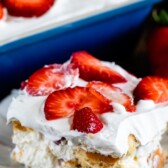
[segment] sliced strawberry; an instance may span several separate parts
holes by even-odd
[[[1,0],[0,2],[0,21],[4,16],[4,11],[3,6]]]
[[[91,81],[93,80],[98,81],[102,81],[110,83],[119,83],[128,81],[122,76],[122,75],[108,67],[104,65],[103,64],[103,63],[88,53],[84,51],[80,51],[72,54],[72,57],[71,62],[75,64],[79,69],[80,75],[81,78],[87,81]]]
[[[93,113],[91,109],[87,107],[83,108],[79,110],[75,111],[73,121],[73,128],[74,130],[78,130],[80,132],[88,133],[92,133],[94,134],[98,132],[103,128],[103,124],[102,123],[97,116]]]
[[[126,110],[130,112],[134,112],[135,111],[135,107],[133,102],[132,100],[127,94],[123,93],[123,92],[120,88],[116,87],[113,86],[107,83],[95,81],[96,82],[89,82],[87,86],[90,87],[91,87],[102,94],[104,96],[113,102],[115,102],[123,105],[124,107],[125,105]]]
[[[78,77],[78,70],[73,68],[72,64],[67,65],[65,64],[62,65],[58,64],[54,64],[52,65],[46,66],[32,74],[28,80],[25,89],[26,87],[26,91],[31,95],[36,96],[42,96],[47,95],[51,93],[56,90],[63,89],[67,87],[70,87],[73,83],[76,77]],[[67,83],[67,79],[68,77],[68,81]]]
[[[28,82],[24,81],[22,82],[21,83],[21,90],[24,90],[27,85],[27,83]]]
[[[30,0],[4,0],[4,3],[7,9],[9,14],[13,16],[31,17],[36,16],[37,16],[37,17],[42,15],[48,11],[54,3],[55,0],[32,0],[34,1]]]
[[[74,88],[68,88],[64,90],[62,90],[56,91],[49,95],[47,99],[46,100],[44,110],[46,119],[48,120],[52,120],[63,117],[68,117],[73,115],[75,111],[85,107],[88,107],[92,109],[93,113],[98,114],[104,113],[105,112],[112,111],[112,107],[109,103],[111,102],[108,99],[103,96],[98,92],[91,88],[83,87],[78,87],[78,86]]]
[[[152,100],[156,103],[160,103],[163,102],[168,101],[168,80],[160,77],[150,76],[143,78],[137,86],[134,91],[135,100],[137,103],[137,101],[142,99],[145,100]]]

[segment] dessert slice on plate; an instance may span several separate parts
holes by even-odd
[[[116,64],[99,60],[83,50],[72,54],[71,59],[63,64],[54,64],[45,66],[30,76],[26,81],[22,83],[21,90],[18,96],[12,101],[7,114],[8,123],[12,123],[13,129],[13,141],[15,148],[11,154],[12,158],[28,167],[55,168],[53,167],[72,168],[76,167],[91,168],[163,168],[165,164],[165,160],[166,156],[162,149],[160,143],[163,133],[167,130],[168,116],[168,80],[157,77],[147,77],[139,79],[126,71]]]

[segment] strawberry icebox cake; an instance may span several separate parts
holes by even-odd
[[[69,61],[62,64],[56,64],[46,65],[31,75],[27,80],[22,83],[17,97],[13,99],[9,107],[7,115],[8,123],[11,123],[13,127],[13,134],[12,139],[15,146],[11,154],[11,158],[27,167],[38,168],[98,168],[163,168],[165,164],[167,153],[162,148],[160,142],[164,133],[167,129],[168,117],[168,80],[154,76],[149,76],[139,79],[114,63],[99,60],[85,51],[73,52]]]
[[[110,10],[111,10],[133,3],[140,1],[138,0],[91,0],[93,1],[87,0],[83,1],[75,0],[29,0],[31,1],[25,0],[0,0],[0,30],[1,34],[0,39],[0,46],[19,39],[25,37],[45,31],[58,26],[63,25],[91,16]]]

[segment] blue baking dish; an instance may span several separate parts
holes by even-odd
[[[86,50],[91,53],[105,60],[115,61],[126,58],[129,54],[129,50],[133,47],[137,38],[140,33],[140,29],[142,25],[143,25],[153,6],[155,4],[162,0],[144,0],[142,1],[138,1],[132,4],[129,4],[123,7],[111,10],[95,15],[85,18],[81,19],[77,21],[52,28],[48,30],[35,34],[0,46],[0,94],[2,98],[7,92],[13,88],[19,87],[21,81],[27,79],[28,76],[34,71],[45,64],[48,64],[56,62],[59,63],[63,62],[68,59],[73,51],[82,50]]]

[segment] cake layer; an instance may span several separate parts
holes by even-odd
[[[79,167],[88,168],[92,167],[97,168],[149,168],[153,167],[158,168],[164,168],[165,157],[160,147],[159,141],[157,145],[150,144],[154,147],[149,153],[148,147],[140,147],[136,148],[137,143],[133,136],[130,136],[129,141],[129,151],[125,157],[119,158],[114,158],[110,156],[106,156],[96,153],[86,151],[80,147],[75,149],[69,153],[70,157],[68,160],[63,160],[58,151],[56,153],[50,148],[48,140],[41,134],[31,129],[21,126],[19,122],[14,122],[13,125],[14,134],[13,137],[13,141],[16,145],[16,146],[12,154],[12,158],[17,161],[24,164],[29,167],[33,168],[37,167],[42,168],[48,167],[49,168],[59,167],[60,168],[75,168]],[[66,145],[64,138],[64,142],[61,142],[53,145],[58,146],[62,146],[62,151],[61,152],[67,155],[67,151],[63,151]]]

